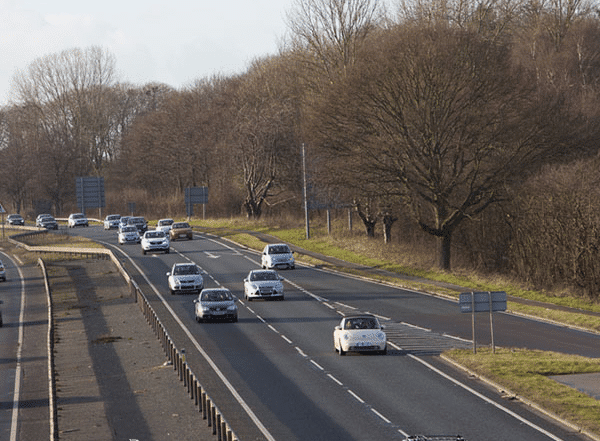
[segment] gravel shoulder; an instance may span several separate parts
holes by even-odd
[[[166,356],[160,344],[133,298],[125,281],[110,261],[90,259],[55,262],[48,264],[54,308],[55,332],[55,365],[59,440],[207,440],[215,438],[190,398],[171,365],[165,364]]]

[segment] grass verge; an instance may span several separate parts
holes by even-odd
[[[558,382],[550,377],[556,375],[564,375],[600,372],[600,359],[561,354],[555,352],[515,349],[497,348],[495,354],[488,348],[479,348],[476,355],[468,350],[451,350],[443,355],[464,367],[502,386],[507,394],[515,394],[533,402],[552,413],[591,433],[600,433],[600,401],[584,393]]]

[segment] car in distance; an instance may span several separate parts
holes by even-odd
[[[103,223],[104,230],[117,229],[119,228],[121,216],[118,214],[113,214],[111,215],[107,215],[104,220]]]
[[[153,230],[149,230],[144,233],[141,240],[142,253],[145,255],[149,252],[163,252],[167,255],[170,251],[170,244],[169,239],[164,232],[160,231]]]
[[[39,214],[36,218],[36,226],[38,227],[42,227],[42,219],[48,217],[54,217],[50,214]]]
[[[287,244],[280,243],[278,244],[269,244],[264,247],[261,258],[261,264],[263,269],[284,268],[295,269],[295,261],[293,253]]]
[[[89,222],[86,216],[82,213],[74,213],[69,215],[67,224],[69,228],[74,228],[80,226],[87,227],[89,226]]]
[[[118,234],[118,243],[121,245],[128,243],[132,243],[139,244],[141,240],[137,227],[127,225],[120,228]]]
[[[245,297],[248,301],[252,301],[254,299],[271,299],[284,300],[284,290],[281,277],[277,273],[275,270],[251,270],[248,275],[244,280],[244,293]]]
[[[195,317],[197,322],[199,322],[210,319],[228,320],[234,322],[238,322],[238,309],[235,302],[236,300],[228,289],[224,288],[212,288],[202,290],[198,298],[194,300],[195,306]]]
[[[349,352],[376,352],[382,354],[387,354],[387,346],[386,335],[378,320],[374,315],[367,314],[357,315],[347,316],[342,319],[339,325],[335,327],[333,335],[334,345],[335,350],[342,356]]]
[[[45,215],[42,217],[38,219],[40,220],[35,223],[40,227],[44,228],[48,230],[57,230],[58,228],[58,224],[54,217],[51,215]]]
[[[7,223],[10,225],[19,225],[23,226],[24,224],[24,218],[19,214],[9,214],[7,218]]]
[[[5,281],[6,281],[6,275],[5,268],[2,261],[0,261],[0,280]]]
[[[175,263],[170,272],[165,273],[168,277],[168,283],[171,294],[184,293],[192,293],[199,294],[203,288],[203,278],[199,267],[193,263]]]
[[[183,239],[192,240],[193,238],[193,232],[191,226],[186,222],[176,222],[172,224],[169,234],[171,240]]]
[[[129,217],[127,223],[127,225],[131,225],[136,226],[140,235],[143,235],[147,230],[148,232],[148,226],[146,221],[144,217],[138,217]]]
[[[166,219],[160,219],[157,224],[156,230],[160,230],[166,232],[164,233],[169,234],[170,229],[174,222],[174,220],[169,218],[164,218]]]
[[[130,217],[131,216],[121,216],[120,220],[119,221],[119,228],[123,227],[128,225],[128,221]]]

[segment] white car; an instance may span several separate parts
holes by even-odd
[[[135,226],[126,225],[119,229],[118,238],[118,243],[121,245],[128,243],[134,243],[139,244],[141,240],[138,230]]]
[[[165,273],[168,277],[168,283],[171,294],[184,293],[192,293],[199,294],[203,288],[203,279],[200,268],[196,264],[190,263],[175,263],[170,272]]]
[[[234,322],[238,322],[238,308],[235,302],[236,300],[228,289],[224,288],[213,288],[209,289],[204,289],[201,293],[198,298],[194,300],[195,306],[195,317],[197,322],[209,319],[215,319],[228,320]]]
[[[117,229],[119,228],[121,216],[117,214],[113,214],[111,215],[107,215],[104,220],[103,223],[104,230]]]
[[[295,269],[295,261],[293,253],[287,244],[281,243],[279,244],[269,244],[264,247],[261,258],[261,265],[263,269],[284,268]]]
[[[0,262],[0,280],[5,281],[6,281],[6,275],[5,268],[1,260]]]
[[[170,242],[168,236],[162,231],[151,230],[145,232],[141,240],[142,253],[145,255],[149,252],[163,252],[167,255],[170,251]]]
[[[168,236],[174,221],[175,220],[168,218],[165,219],[160,219],[157,224],[156,230],[164,231]]]
[[[89,223],[87,217],[82,213],[74,213],[69,215],[68,220],[68,226],[69,228],[73,228],[79,226],[88,227]]]
[[[386,335],[377,318],[372,315],[366,314],[364,315],[356,315],[344,317],[341,321],[339,325],[335,327],[333,335],[334,345],[335,350],[342,356],[349,352],[376,352],[380,354],[387,354],[387,346]]]
[[[260,298],[267,299],[271,299],[284,300],[284,291],[282,279],[275,270],[252,270],[244,280],[244,290],[245,298],[249,301]]]

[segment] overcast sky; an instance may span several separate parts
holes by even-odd
[[[95,45],[107,50],[115,56],[119,81],[141,85],[151,82],[161,82],[180,89],[196,79],[209,77],[214,74],[231,74],[243,72],[252,60],[258,57],[275,54],[286,33],[286,13],[290,11],[292,0],[102,0],[0,0],[0,104],[6,104],[9,97],[11,79],[16,72],[25,70],[33,61],[43,56],[75,48],[85,48]]]

